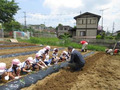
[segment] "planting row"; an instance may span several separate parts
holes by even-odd
[[[0,54],[1,55],[13,54],[18,53],[28,52],[33,51],[37,51],[41,49],[43,47],[33,47],[31,48],[18,48],[14,49],[16,48],[12,49],[4,49],[0,50],[1,51]]]
[[[7,49],[11,49],[24,48],[28,48],[39,47],[43,47],[41,46],[19,46],[15,47],[0,47],[0,50]]]
[[[23,55],[27,55],[31,54],[36,53],[39,51],[37,50],[35,51],[31,51],[19,53],[12,54],[2,55],[1,54],[0,58],[5,58],[18,56]],[[65,49],[63,48],[59,48],[59,50]],[[53,49],[50,50],[53,51]]]

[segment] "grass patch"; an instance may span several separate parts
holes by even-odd
[[[22,40],[20,39],[17,41],[31,43],[38,44],[49,45],[56,46],[60,46],[65,47],[72,46],[72,47],[81,49],[82,47],[82,45],[74,42],[71,42],[68,38],[67,40],[63,40],[56,38],[43,38],[45,37],[40,38],[34,37],[32,37],[28,40]],[[104,51],[106,47],[97,45],[90,45],[89,43],[88,48],[90,50],[103,51]]]

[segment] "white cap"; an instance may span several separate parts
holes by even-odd
[[[0,63],[0,70],[5,70],[6,68],[6,63]]]
[[[18,59],[13,59],[12,62],[12,64],[20,66],[18,65],[21,64],[20,60]]]
[[[66,50],[65,52],[64,50],[63,53],[67,54]]]
[[[54,47],[53,52],[59,49],[55,48]]]
[[[28,61],[31,63],[33,63],[33,58],[31,57],[29,57],[25,60]]]
[[[36,53],[36,57],[39,57],[43,55],[40,53]]]
[[[45,48],[46,50],[50,50],[50,46],[46,46]]]

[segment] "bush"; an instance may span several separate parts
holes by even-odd
[[[102,39],[102,36],[101,35],[97,35],[96,38],[97,39]]]
[[[112,36],[107,36],[104,38],[109,39],[114,39],[114,37]]]

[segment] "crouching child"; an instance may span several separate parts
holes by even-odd
[[[33,65],[32,66],[34,71],[35,69],[39,70],[44,68],[48,66],[42,61],[43,57],[42,54],[38,53],[37,52],[35,59],[33,61]]]
[[[52,63],[57,64],[60,58],[58,56],[58,49],[56,48],[53,49],[52,58]]]
[[[32,71],[33,58],[32,57],[28,57],[25,61],[25,62],[22,63],[21,73],[24,74],[26,74]]]
[[[12,61],[12,65],[11,66],[8,70],[10,78],[11,79],[18,79],[22,76],[20,76],[21,70],[21,63],[19,59],[13,59]]]
[[[69,61],[70,57],[67,51],[63,51],[60,57],[60,61]]]
[[[0,63],[0,80],[3,82],[7,82],[9,79],[9,73],[7,71],[6,67],[6,63]]]

